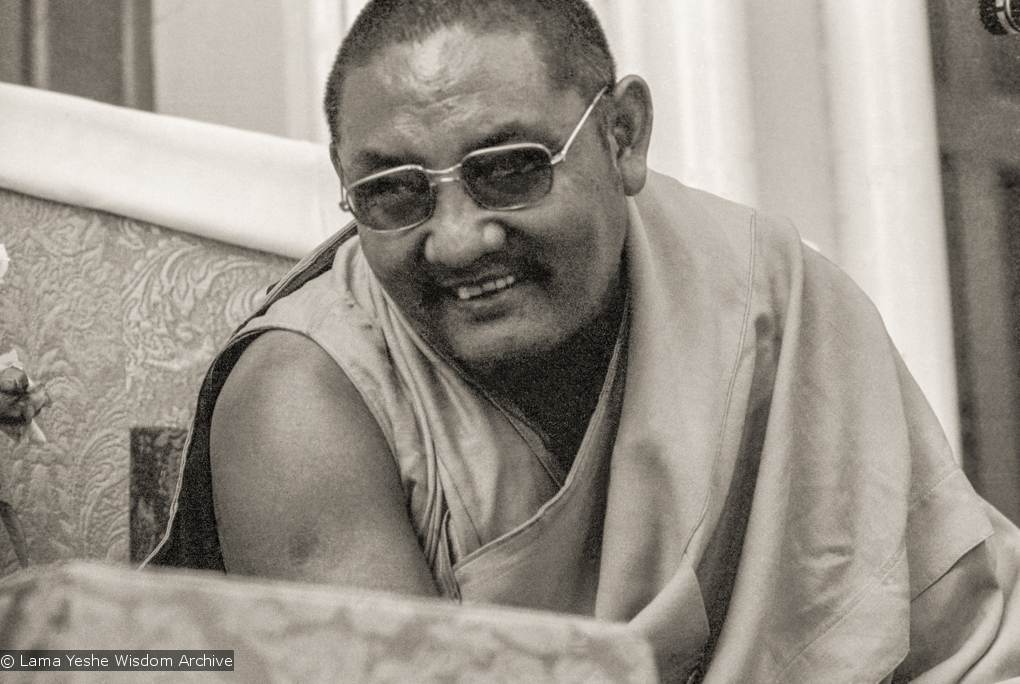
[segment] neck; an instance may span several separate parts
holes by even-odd
[[[488,390],[510,402],[545,433],[550,450],[567,471],[576,455],[598,401],[618,337],[625,299],[622,289],[618,287],[608,307],[601,315],[550,353],[529,361],[500,369],[488,377],[484,383]]]

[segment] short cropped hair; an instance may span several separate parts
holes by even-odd
[[[602,28],[592,9],[582,0],[371,0],[359,14],[341,45],[327,82],[324,106],[332,140],[338,143],[338,119],[344,79],[350,69],[365,65],[382,50],[392,45],[423,40],[442,28],[459,25],[483,33],[509,32],[516,33],[530,32],[536,39],[537,46],[547,67],[552,85],[559,90],[575,89],[586,99],[592,99],[598,91],[615,83],[615,64]]]

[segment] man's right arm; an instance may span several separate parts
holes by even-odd
[[[351,381],[326,352],[305,336],[285,331],[268,331],[246,349],[230,373],[217,400],[211,423],[210,450],[214,501],[224,562],[228,572],[394,591],[408,594],[435,595],[435,584],[410,523],[407,505],[396,464],[379,426]]]

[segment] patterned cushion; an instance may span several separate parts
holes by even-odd
[[[66,565],[22,571],[0,582],[0,649],[135,649],[149,652],[176,649],[222,649],[234,651],[234,672],[159,672],[87,673],[76,678],[70,673],[41,673],[15,681],[146,682],[319,682],[415,684],[527,682],[537,684],[599,683],[650,684],[658,680],[649,644],[628,626],[575,616],[474,605],[459,606],[439,599],[410,598],[322,586],[248,579],[198,571],[149,570],[140,572],[78,561]]]
[[[44,445],[16,445],[0,434],[0,500],[10,503],[22,522],[32,565],[72,558],[93,558],[125,563],[144,556],[165,523],[167,493],[176,485],[176,460],[204,372],[220,346],[267,289],[291,267],[292,260],[240,248],[97,211],[55,203],[0,189],[0,237],[12,259],[4,284],[0,286],[0,353],[16,348],[32,378],[45,383],[53,401],[38,420],[49,441]],[[18,567],[12,545],[0,528],[0,576]],[[132,452],[141,460],[132,466]]]

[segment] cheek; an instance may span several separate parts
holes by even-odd
[[[575,232],[569,245],[562,245],[558,262],[560,276],[557,280],[557,286],[552,293],[559,310],[573,320],[580,320],[582,324],[596,315],[605,304],[618,283],[622,254],[622,242],[616,238],[610,224],[603,221],[598,215],[590,214],[591,224],[571,226]]]
[[[620,266],[628,222],[627,200],[621,195],[602,194],[613,192],[611,188],[594,184],[590,186],[594,191],[580,196],[581,202],[575,206],[575,213],[562,223],[566,230],[561,236],[563,265],[576,287],[584,282],[583,289],[590,293],[602,291],[615,280]]]
[[[415,268],[413,241],[402,241],[398,239],[388,239],[392,236],[381,236],[375,235],[366,240],[362,239],[362,251],[369,267],[384,289],[405,314],[412,316],[421,304],[421,293],[420,278]],[[410,246],[403,242],[410,242]]]
[[[401,274],[407,271],[411,262],[412,252],[398,240],[393,239],[389,236],[385,236],[364,232],[359,232],[363,254],[371,269],[378,279],[385,283],[392,281],[399,281]]]

